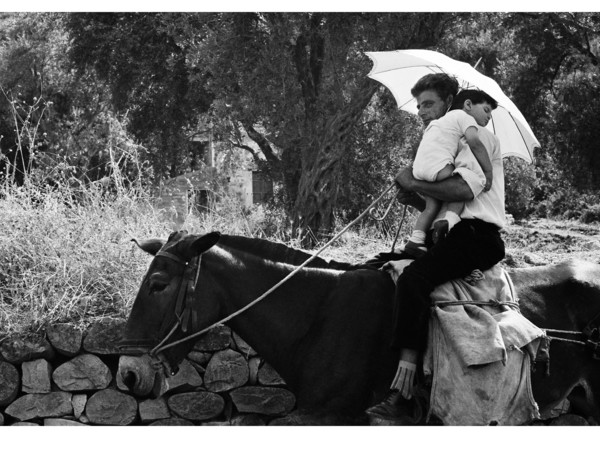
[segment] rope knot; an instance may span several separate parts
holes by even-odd
[[[463,278],[464,281],[471,285],[474,285],[480,281],[484,280],[485,276],[482,271],[478,270],[480,269],[476,269],[471,272],[471,274]]]

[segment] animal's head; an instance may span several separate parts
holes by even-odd
[[[198,292],[195,291],[197,281],[202,279],[202,255],[218,242],[220,234],[216,232],[200,235],[190,235],[184,231],[172,233],[167,241],[152,239],[141,241],[135,241],[140,248],[154,257],[140,287],[132,308],[127,324],[124,339],[121,343],[122,353],[129,355],[139,355],[151,352],[151,356],[158,356],[167,369],[167,375],[175,373],[179,364],[193,346],[193,341],[186,341],[163,350],[159,348],[191,334],[218,317],[218,307],[215,302],[201,302],[204,297],[209,295],[204,286],[199,286]],[[127,385],[135,385],[139,380],[131,379],[132,374],[127,374],[123,379]]]

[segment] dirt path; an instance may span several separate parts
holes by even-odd
[[[530,220],[512,223],[503,230],[503,238],[505,242],[507,256],[503,262],[506,267],[525,267],[557,263],[575,258],[600,263],[600,224],[584,224],[573,221],[556,221],[545,219]],[[325,251],[323,258],[355,263],[364,261],[380,252],[390,252],[390,244],[385,243],[378,239],[361,236],[351,230],[341,238],[340,243]]]
[[[596,224],[584,224],[572,221],[556,221],[545,219],[537,219],[510,224],[502,233],[506,244],[507,252],[506,265],[512,267],[524,267],[543,264],[556,263],[574,258],[600,263],[600,226]]]

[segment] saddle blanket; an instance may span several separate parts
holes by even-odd
[[[445,425],[518,425],[540,418],[538,407],[532,395],[530,373],[530,365],[544,332],[533,324],[514,309],[504,303],[518,304],[509,275],[498,264],[483,273],[483,278],[477,281],[454,280],[437,287],[432,294],[432,313],[429,329],[429,340],[424,360],[424,373],[432,377],[429,414],[436,415]],[[485,305],[469,303],[488,301]]]

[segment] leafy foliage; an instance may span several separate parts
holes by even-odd
[[[521,109],[542,145],[534,168],[507,161],[507,210],[517,218],[533,214],[558,214],[581,202],[585,211],[594,211],[594,193],[600,188],[599,116],[597,97],[600,89],[599,72],[600,20],[595,13],[492,13],[458,14],[388,13],[383,14],[329,13],[14,13],[0,15],[0,84],[6,95],[0,99],[0,145],[4,163],[22,178],[29,168],[37,178],[51,184],[66,181],[88,183],[118,174],[133,183],[141,179],[150,184],[197,167],[199,151],[190,138],[210,123],[219,149],[219,164],[230,167],[250,164],[269,174],[278,184],[278,203],[294,221],[294,226],[325,230],[333,228],[335,216],[344,220],[362,211],[410,158],[421,133],[417,118],[398,112],[388,91],[365,77],[371,66],[364,51],[428,47],[474,65],[485,74],[494,78]],[[36,131],[25,139],[23,131]]]
[[[118,113],[126,114],[128,131],[148,149],[148,156],[157,174],[161,176],[175,176],[184,172],[189,162],[191,148],[190,139],[200,114],[207,110],[211,100],[202,83],[192,83],[195,79],[186,64],[190,43],[185,37],[189,35],[189,28],[202,25],[197,14],[118,14],[114,13],[84,14],[75,13],[68,16],[67,27],[72,40],[69,55],[81,77],[91,73],[108,85],[111,95],[111,104]]]
[[[295,220],[295,226],[311,228],[317,233],[332,229],[333,211],[338,205],[339,186],[347,186],[349,182],[342,168],[344,160],[352,162],[357,155],[348,148],[358,140],[362,143],[371,138],[354,133],[362,120],[372,121],[363,115],[371,99],[380,86],[365,77],[371,64],[363,53],[368,50],[381,50],[406,47],[424,47],[439,34],[445,16],[441,14],[420,15],[412,14],[328,14],[318,13],[264,14],[249,13],[245,14],[216,14],[206,21],[206,38],[197,42],[196,51],[197,58],[191,61],[196,68],[202,66],[207,75],[208,87],[215,96],[212,112],[214,117],[226,118],[231,131],[242,128],[255,143],[262,155],[261,163],[275,180],[280,180],[285,187],[286,203]],[[240,144],[256,158],[256,148]],[[392,148],[380,149],[390,154]]]

